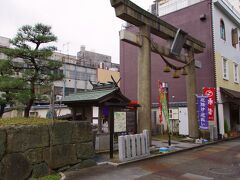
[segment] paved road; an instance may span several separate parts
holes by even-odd
[[[222,180],[240,180],[240,139],[237,140],[229,141],[203,147],[197,149],[179,153],[172,155],[151,159],[122,166],[118,167],[114,167],[109,165],[100,166],[84,169],[78,171],[66,173],[66,180],[130,180],[134,179],[141,180],[187,180],[207,180],[211,179]]]

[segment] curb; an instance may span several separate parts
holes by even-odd
[[[133,163],[145,160],[152,159],[158,157],[163,157],[171,155],[178,153],[179,153],[191,150],[203,147],[210,145],[217,144],[222,142],[229,141],[233,140],[238,139],[240,138],[240,136],[238,137],[236,137],[224,139],[211,142],[209,142],[205,144],[200,144],[197,146],[192,147],[184,149],[174,151],[162,154],[158,154],[149,156],[144,158],[132,160],[130,161],[118,163],[110,162],[111,161],[102,162],[97,164],[98,166],[103,165],[107,165],[105,164],[111,165],[117,167]]]
[[[61,172],[59,173],[61,177],[60,180],[65,180],[66,176],[65,177],[64,173]]]

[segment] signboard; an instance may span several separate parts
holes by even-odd
[[[159,81],[158,80],[159,94],[159,117],[160,125],[162,123],[163,119],[162,107],[162,103],[164,100],[164,94],[163,83]]]
[[[203,95],[208,97],[208,117],[209,121],[214,121],[214,108],[215,102],[214,104],[215,100],[215,88],[211,88],[205,87],[203,89]]]
[[[114,132],[126,132],[126,112],[114,112]]]
[[[164,116],[164,120],[165,119],[168,126],[169,130],[171,129],[170,126],[169,114],[168,105],[167,93],[168,93],[164,86],[166,86],[166,82],[165,84],[159,81],[158,83],[159,85],[159,115],[160,123],[162,123],[163,119]]]
[[[198,114],[199,128],[203,130],[208,130],[208,97],[206,96],[197,96],[197,102],[198,110]]]

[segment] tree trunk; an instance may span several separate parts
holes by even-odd
[[[6,105],[7,104],[2,104],[4,105],[0,105],[0,118],[2,118],[2,116],[3,116]]]
[[[29,118],[29,113],[32,106],[34,102],[35,98],[35,89],[34,82],[31,82],[31,97],[28,102],[24,110],[24,117]]]
[[[32,97],[27,104],[24,110],[24,117],[29,118],[29,113],[32,105],[34,101],[34,100]]]

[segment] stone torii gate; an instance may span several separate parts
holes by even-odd
[[[138,101],[141,106],[138,110],[138,131],[142,133],[142,130],[147,129],[151,132],[151,67],[151,51],[155,52],[163,56],[168,57],[181,63],[188,64],[186,68],[188,74],[186,79],[187,93],[188,116],[189,120],[189,136],[193,138],[198,138],[199,134],[196,105],[196,75],[195,70],[196,62],[194,59],[194,53],[202,53],[204,48],[205,48],[205,44],[202,42],[189,35],[186,35],[184,43],[182,47],[186,50],[186,54],[174,55],[169,47],[172,43],[179,29],[175,27],[162,20],[156,16],[144,10],[135,4],[128,0],[110,0],[112,5],[115,9],[116,16],[138,27],[139,29],[139,33],[138,35],[125,30],[120,32],[120,39],[124,41],[132,44],[139,47],[138,62]],[[167,40],[169,46],[162,46],[151,43],[151,33],[163,39]]]

